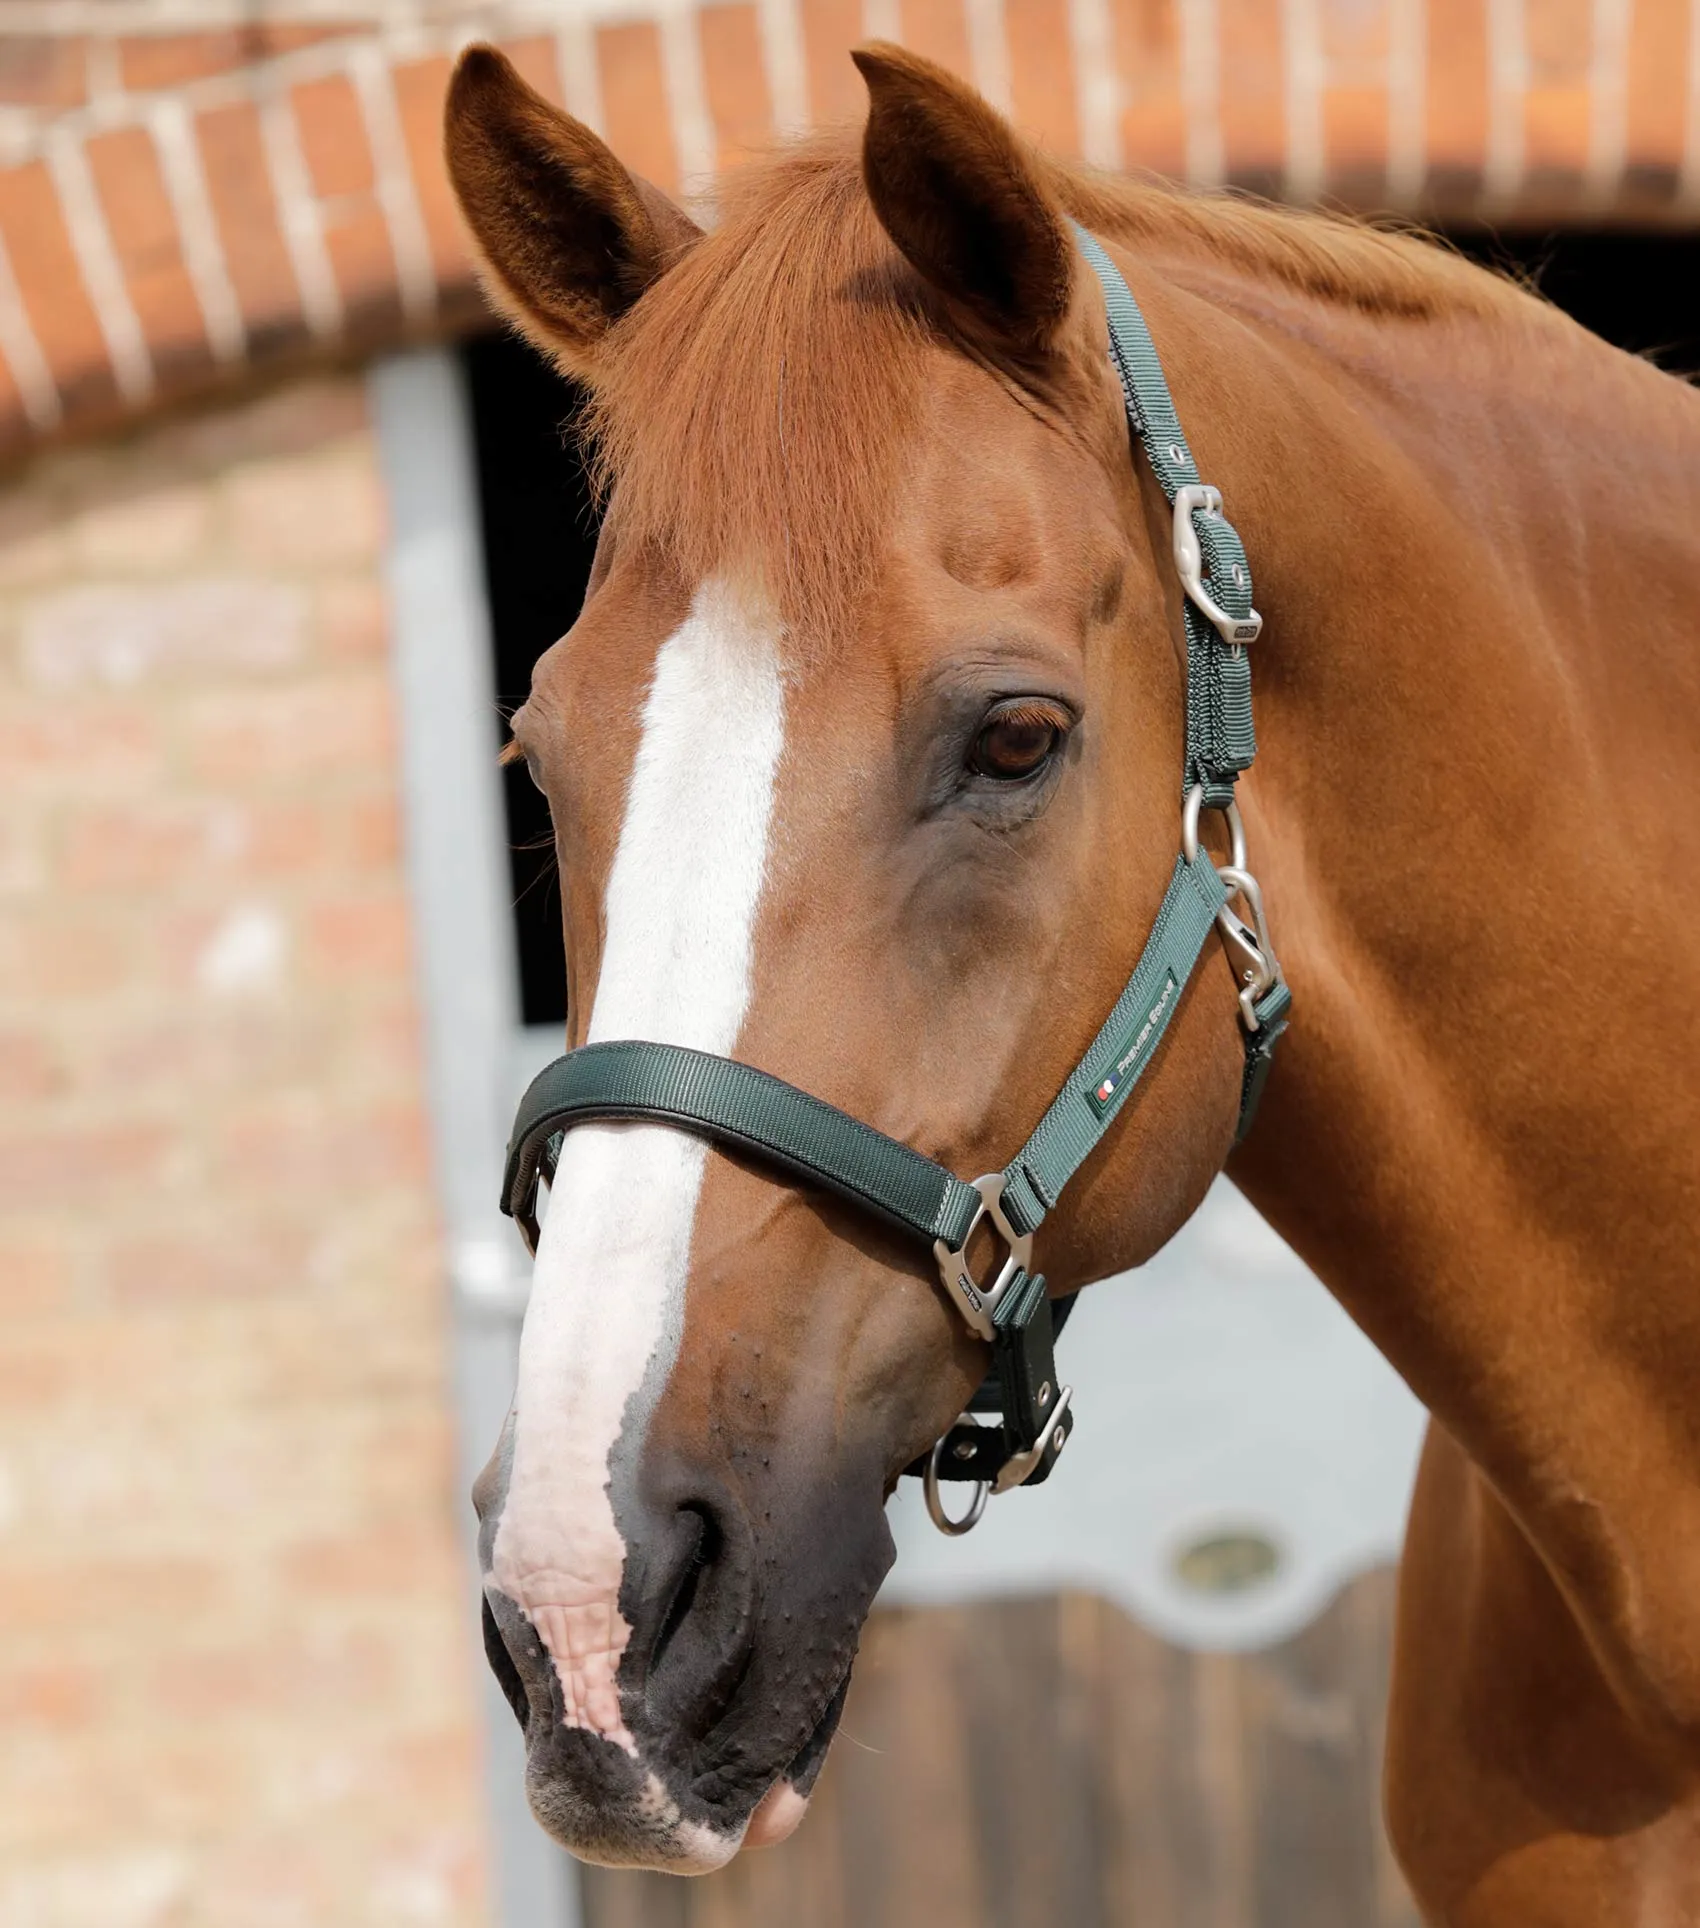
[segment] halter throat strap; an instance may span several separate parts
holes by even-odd
[[[969,1325],[994,1348],[994,1374],[982,1394],[1002,1411],[1001,1429],[960,1424],[934,1449],[929,1465],[929,1505],[944,1530],[966,1530],[935,1502],[939,1477],[1030,1484],[1045,1478],[1068,1435],[1068,1388],[1055,1391],[1051,1315],[1043,1281],[1032,1265],[1032,1239],[1068,1183],[1108,1132],[1156,1053],[1213,930],[1220,934],[1235,969],[1246,1047],[1238,1136],[1248,1128],[1291,1002],[1266,933],[1233,802],[1235,782],[1255,754],[1246,645],[1260,633],[1245,553],[1215,490],[1201,483],[1143,317],[1123,277],[1093,236],[1076,228],[1081,251],[1103,287],[1114,364],[1122,386],[1131,437],[1142,445],[1174,514],[1175,563],[1185,589],[1187,671],[1184,841],[1142,953],[1109,1016],[1022,1148],[1003,1170],[968,1182],[901,1142],[774,1076],[735,1061],[669,1044],[631,1040],[588,1044],[554,1061],[534,1079],[521,1101],[508,1149],[501,1204],[536,1251],[538,1186],[552,1178],[566,1131],[592,1120],[642,1120],[693,1132],[835,1194],[932,1248],[941,1281]],[[1199,812],[1227,810],[1234,837],[1233,862],[1219,870],[1196,839]],[[967,1253],[976,1230],[988,1222],[1003,1245],[992,1269],[977,1275]],[[1231,907],[1236,900],[1253,912],[1249,923]]]

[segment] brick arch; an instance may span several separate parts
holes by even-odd
[[[512,7],[490,18],[520,24],[495,35],[537,87],[599,127],[627,160],[666,186],[703,188],[740,149],[811,122],[858,113],[862,96],[844,49],[871,33],[900,38],[965,73],[1049,146],[1106,167],[1148,167],[1195,181],[1449,221],[1694,224],[1700,217],[1700,0],[1354,0],[715,0],[651,13],[627,0],[595,1],[537,31]],[[480,306],[438,153],[438,114],[450,61],[467,28],[277,24],[257,28],[154,35],[120,42],[0,35],[0,454],[70,431],[96,429],[273,364],[374,349],[469,326]]]

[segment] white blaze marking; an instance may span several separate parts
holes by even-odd
[[[602,1124],[568,1133],[542,1234],[520,1350],[511,1477],[493,1551],[493,1582],[522,1608],[547,1644],[563,1686],[566,1725],[585,1727],[636,1752],[619,1707],[615,1671],[632,1631],[617,1609],[625,1550],[609,1494],[610,1458],[632,1396],[668,1370],[680,1339],[687,1258],[707,1151],[703,1140],[664,1126]],[[700,587],[687,618],[658,653],[605,904],[605,948],[587,1037],[670,1042],[724,1055],[734,1044],[748,1003],[752,932],[764,874],[769,818],[784,729],[777,626],[712,581]]]

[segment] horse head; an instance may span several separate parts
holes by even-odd
[[[498,305],[586,389],[608,508],[583,615],[538,664],[513,740],[550,803],[558,843],[573,1043],[640,1038],[729,1056],[783,1078],[963,1173],[997,1168],[1029,1132],[1094,1035],[1143,947],[1176,857],[1186,657],[1165,500],[1134,464],[1100,296],[1068,223],[1087,190],[1036,157],[973,92],[918,58],[882,46],[856,56],[871,97],[862,138],[827,136],[751,166],[708,235],[486,48],[463,57],[448,100],[448,161]],[[590,1859],[698,1871],[787,1833],[801,1814],[837,1721],[862,1621],[893,1556],[883,1508],[899,1475],[959,1414],[987,1365],[922,1253],[846,1205],[662,1124],[597,1122],[568,1133],[550,1192],[509,1424],[478,1489],[491,1659],[526,1730],[533,1809],[564,1843]],[[1242,1075],[1232,978],[1212,969],[1185,986],[1151,1074],[1044,1231],[1044,1269],[1056,1294],[1148,1256],[1190,1213],[1230,1147]]]

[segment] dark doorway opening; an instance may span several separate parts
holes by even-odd
[[[1574,319],[1620,348],[1647,356],[1674,374],[1700,373],[1700,235],[1618,232],[1455,234],[1454,243],[1475,261],[1519,273]]]
[[[525,702],[535,661],[578,619],[594,555],[597,521],[575,425],[585,398],[524,342],[505,332],[475,338],[461,349],[471,398],[496,693],[504,717]],[[523,1022],[529,1025],[561,1025],[567,1010],[559,894],[548,806],[521,765],[502,772]]]

